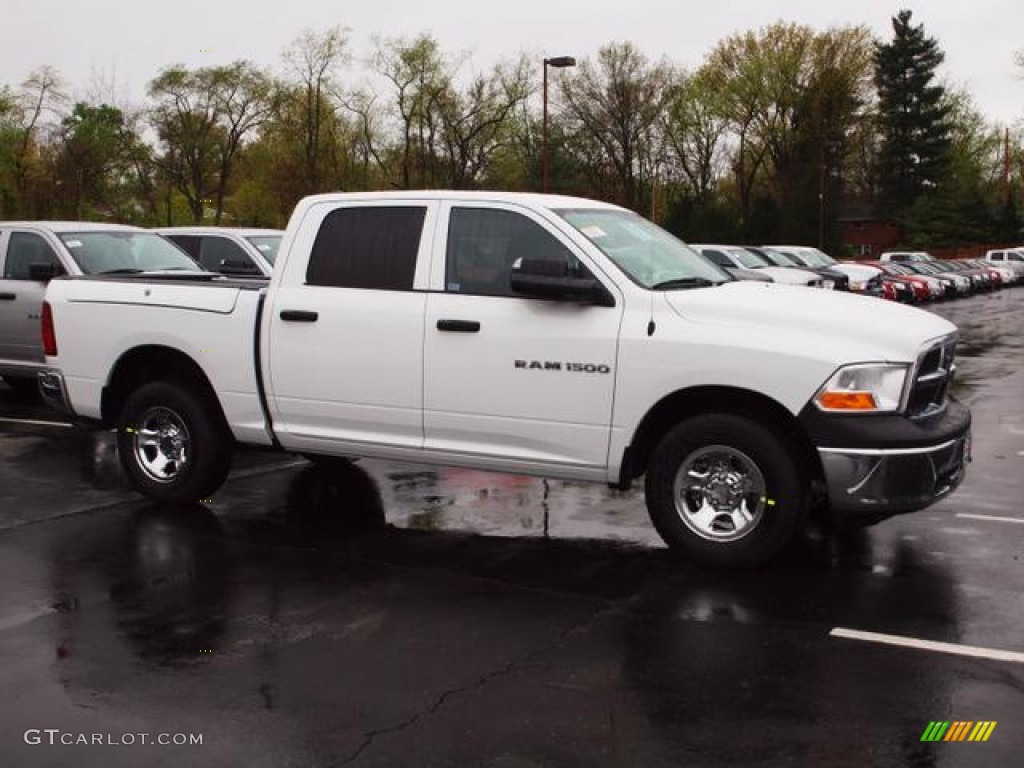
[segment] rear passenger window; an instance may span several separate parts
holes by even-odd
[[[55,265],[58,269],[58,274],[63,274],[64,270],[56,254],[47,242],[38,234],[23,232],[12,232],[9,238],[7,254],[4,264],[3,277],[7,279],[22,280],[31,280],[29,269],[32,264]]]
[[[418,250],[426,211],[424,206],[338,208],[325,217],[314,243],[306,275],[306,284],[311,285],[404,291],[412,290]]]
[[[250,257],[241,247],[226,238],[217,236],[203,236],[198,260],[203,268],[212,272],[220,272],[223,267],[228,266],[227,262],[236,262],[236,266],[252,265]]]
[[[561,261],[568,263],[568,275],[580,277],[588,273],[565,246],[535,222],[518,213],[496,209],[459,207],[451,209],[447,244],[445,285],[447,292],[480,295],[521,297],[510,290],[511,266],[521,258]]]

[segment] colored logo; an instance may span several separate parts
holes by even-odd
[[[997,723],[996,721],[930,721],[920,739],[923,742],[936,742],[940,741],[951,742],[973,741],[980,742],[987,741],[992,733]]]

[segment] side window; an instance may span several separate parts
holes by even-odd
[[[427,208],[406,206],[382,207],[340,208],[332,211],[325,217],[315,240],[306,274],[306,282],[310,285],[401,291],[412,290],[417,256]]]
[[[586,271],[573,254],[565,246],[539,225],[521,214],[500,209],[457,207],[451,210],[447,242],[445,284],[447,292],[491,296],[518,296],[510,289],[510,276],[512,265],[521,258],[541,259],[566,262],[569,275],[584,276]]]
[[[730,268],[734,266],[730,258],[720,251],[712,249],[702,249],[701,253],[707,258],[715,264],[721,267],[728,267]]]
[[[252,265],[251,260],[247,253],[239,246],[226,238],[217,236],[202,236],[199,252],[199,263],[205,269],[212,272],[220,272],[226,261],[239,262],[245,265]]]
[[[24,280],[30,280],[29,268],[31,264],[45,264],[57,266],[58,274],[63,274],[64,270],[56,254],[47,242],[40,236],[34,233],[18,232],[11,232],[9,239],[7,254],[4,264],[3,277],[7,279]]]

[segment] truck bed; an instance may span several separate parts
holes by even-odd
[[[161,275],[92,276],[53,280],[48,291],[56,333],[59,358],[68,393],[79,417],[101,420],[103,391],[130,349],[133,355],[145,354],[145,349],[163,348],[177,351],[200,365],[221,405],[235,438],[248,443],[271,444],[272,440],[260,402],[255,351],[257,319],[266,287],[266,281],[211,279],[202,276],[165,274]],[[69,338],[65,328],[74,328],[74,344],[60,342]]]

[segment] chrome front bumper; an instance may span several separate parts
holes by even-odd
[[[37,382],[42,399],[48,406],[62,412],[73,416],[74,412],[71,406],[63,376],[59,371],[50,370],[37,373]]]
[[[818,448],[823,468],[832,512],[855,521],[857,517],[876,518],[920,510],[936,502],[956,489],[963,479],[970,456],[971,435],[969,431],[960,437],[930,446],[900,449],[850,449]]]

